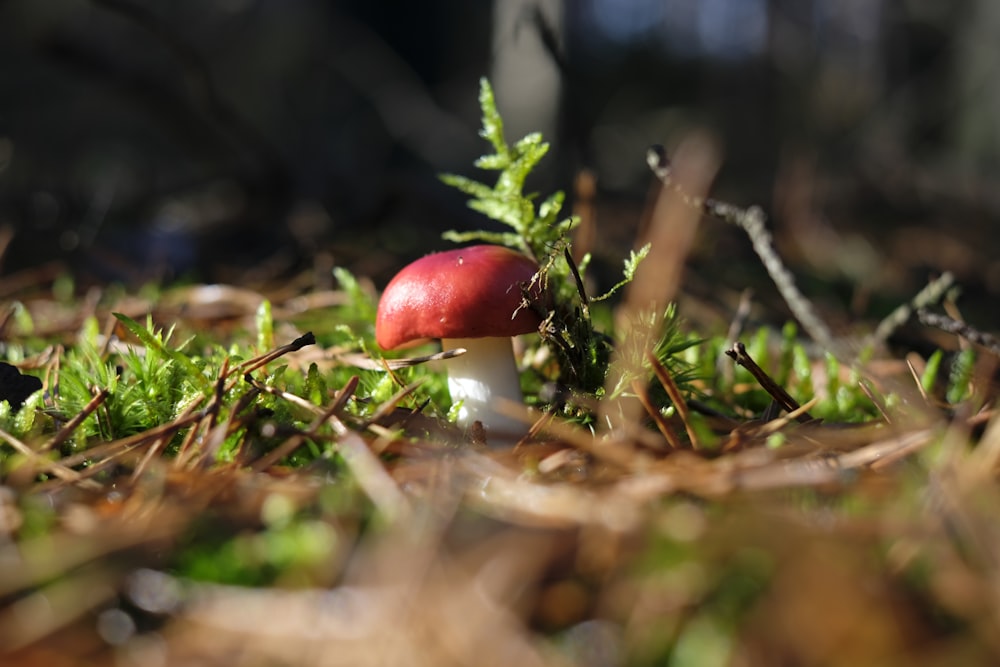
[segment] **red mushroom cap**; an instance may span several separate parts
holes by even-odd
[[[530,307],[522,307],[522,283],[529,283],[539,268],[534,261],[522,254],[504,247],[491,245],[478,245],[428,255],[404,267],[387,285],[378,306],[376,321],[376,340],[383,349],[391,349],[411,341],[428,338],[457,338],[508,337],[536,330],[542,318]]]

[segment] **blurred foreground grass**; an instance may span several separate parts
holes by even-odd
[[[0,489],[0,644],[5,664],[202,664],[875,665],[990,664],[997,659],[997,434],[989,355],[982,355],[973,373],[929,375],[917,354],[900,361],[881,354],[852,369],[809,355],[790,327],[783,333],[764,328],[742,335],[754,357],[801,401],[822,396],[826,421],[760,420],[769,399],[742,368],[715,370],[726,338],[711,336],[679,353],[691,375],[686,395],[717,410],[690,417],[701,448],[694,450],[674,410],[657,412],[684,442],[672,447],[647,413],[634,428],[606,433],[560,417],[511,450],[470,445],[444,420],[448,398],[439,371],[424,364],[385,372],[366,351],[374,291],[343,273],[339,290],[282,295],[216,286],[193,286],[144,295],[94,294],[89,300],[60,300],[44,289],[7,304],[4,347],[5,357],[46,383],[18,412],[2,407],[3,485]]]

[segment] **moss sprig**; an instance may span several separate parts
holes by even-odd
[[[542,283],[550,297],[551,306],[540,330],[543,339],[560,359],[556,381],[576,391],[599,395],[604,385],[611,349],[611,335],[596,329],[590,304],[608,300],[633,279],[637,267],[650,251],[648,245],[632,252],[624,261],[623,279],[595,298],[586,293],[584,276],[591,259],[589,254],[576,263],[571,252],[571,232],[580,224],[577,215],[563,215],[565,192],[557,191],[540,200],[540,194],[525,190],[527,178],[551,148],[540,133],[531,133],[511,144],[505,137],[503,120],[497,108],[493,89],[486,78],[480,80],[479,100],[482,112],[481,135],[494,151],[477,159],[474,164],[478,169],[499,172],[493,185],[460,175],[446,174],[441,177],[444,182],[468,195],[471,208],[509,227],[512,231],[500,232],[481,230],[444,232],[444,239],[458,243],[479,242],[498,244],[518,250],[538,262],[541,268],[536,279]],[[661,343],[656,349],[674,349],[674,345]]]

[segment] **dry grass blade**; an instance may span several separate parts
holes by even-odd
[[[530,480],[482,455],[470,452],[459,459],[461,469],[467,478],[465,495],[471,506],[494,517],[526,526],[572,528],[593,524],[624,532],[635,529],[641,516],[640,508],[629,496],[617,493],[614,488],[602,491],[584,485],[569,483],[543,483]]]
[[[88,461],[96,461],[115,456],[124,449],[153,440],[171,436],[178,431],[204,418],[199,412],[190,412],[181,415],[173,421],[121,439],[93,446],[85,451],[67,456],[60,460],[61,464],[68,467],[76,466]]]
[[[600,437],[585,429],[557,417],[544,421],[539,421],[539,434],[550,436],[562,441],[575,448],[592,456],[597,460],[624,470],[636,471],[647,468],[652,460],[648,454],[640,451],[633,442],[626,440],[613,440],[609,437]],[[522,414],[532,414],[527,409],[522,407]]]
[[[758,492],[774,489],[787,489],[799,487],[814,487],[835,484],[844,484],[848,482],[843,469],[836,460],[823,457],[803,457],[794,459],[776,461],[768,465],[732,470],[729,481],[733,490],[747,490]]]
[[[899,434],[890,438],[874,442],[853,452],[842,454],[837,458],[843,468],[868,467],[877,470],[894,464],[931,443],[936,433],[934,429],[921,429]]]
[[[17,650],[47,637],[98,607],[103,606],[114,600],[117,594],[115,586],[116,575],[106,569],[90,567],[72,576],[50,583],[20,599],[0,611],[0,655]]]
[[[107,389],[101,388],[96,391],[93,398],[82,410],[63,425],[51,438],[41,445],[38,451],[40,453],[57,448],[70,437],[73,433],[93,411],[106,401],[110,394]]]
[[[196,426],[188,431],[183,440],[173,461],[173,466],[178,469],[183,468],[197,457],[199,437],[203,430],[202,422],[206,420],[207,411],[212,410],[211,406],[203,410],[195,410],[204,399],[200,397],[186,408],[182,416],[192,417]]]
[[[859,379],[858,386],[876,408],[886,424],[892,424],[893,422],[883,397],[877,394],[867,381],[863,379]]]
[[[623,379],[644,376],[642,362],[658,337],[662,314],[679,289],[684,264],[694,239],[702,211],[691,206],[678,188],[661,187],[651,213],[648,229],[643,241],[650,244],[650,253],[636,271],[634,279],[626,288],[625,300],[616,313],[616,330],[618,336],[605,387],[605,395],[613,398],[604,400],[599,407],[599,425],[612,429],[624,424],[637,422],[643,408],[637,402],[616,394],[615,388],[623,384]],[[716,171],[718,159],[716,149],[709,137],[703,134],[695,134],[678,147],[674,178],[684,192],[704,196]],[[620,351],[631,348],[642,351],[638,359],[631,359]],[[643,324],[641,315],[651,313],[655,319],[651,325]]]
[[[332,413],[328,418],[336,434],[336,442],[343,459],[361,488],[372,501],[384,517],[391,522],[406,519],[410,513],[409,503],[394,480],[388,473],[382,463],[371,450],[366,442],[356,433],[349,429]]]
[[[224,401],[226,389],[226,379],[229,367],[229,358],[226,357],[214,385],[214,391],[211,401],[200,413],[202,418],[186,437],[174,462],[176,468],[185,468],[197,465],[207,466],[213,461],[216,452],[227,432],[232,417],[227,417],[226,423],[219,428],[217,420]],[[166,439],[160,439],[147,453],[140,465],[136,468],[133,477],[138,477],[152,458],[155,452],[166,444]],[[188,407],[186,411],[191,411],[200,401]]]
[[[808,418],[808,411],[816,405],[819,401],[819,397],[815,395],[812,399],[790,411],[783,416],[766,422],[758,428],[758,434],[766,436],[777,432],[789,425],[793,420],[802,423],[807,423],[814,420]],[[803,421],[803,417],[807,418]]]
[[[921,381],[921,377],[926,367],[924,360],[915,352],[906,354],[905,361],[914,385],[925,402],[929,405],[931,399]]]

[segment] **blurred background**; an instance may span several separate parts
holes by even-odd
[[[459,195],[436,180],[442,171],[477,176],[471,164],[487,147],[479,137],[478,78],[490,77],[511,139],[540,129],[553,147],[531,185],[543,193],[562,188],[576,202],[579,174],[595,177],[595,278],[611,281],[636,237],[652,184],[643,154],[651,142],[673,146],[694,127],[715,133],[725,155],[714,196],[741,205],[759,204],[770,214],[777,245],[805,289],[845,319],[879,316],[942,270],[955,271],[979,326],[999,327],[1000,264],[996,237],[1000,190],[994,185],[1000,160],[1000,4],[988,0],[534,0],[377,3],[359,0],[0,0],[0,282],[72,270],[81,282],[196,280],[262,284],[312,270],[321,284],[333,265],[345,266],[381,285],[402,263],[443,245],[441,231],[484,226]],[[747,285],[780,311],[781,305],[742,232],[710,219],[701,226],[689,287],[727,303]]]

